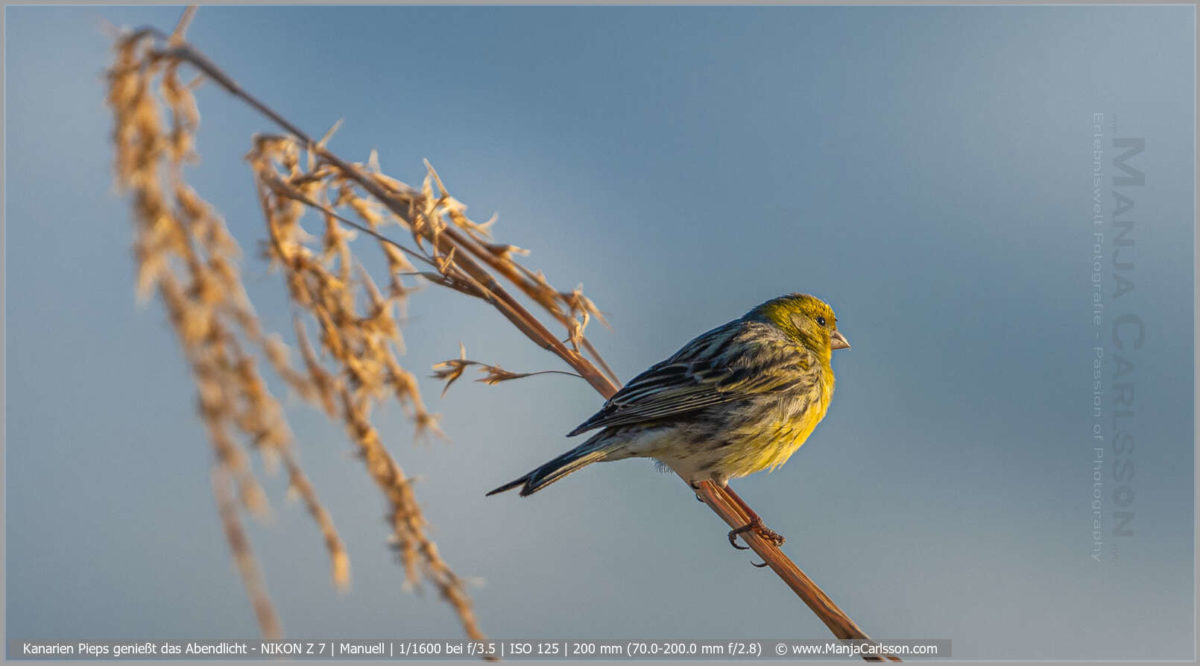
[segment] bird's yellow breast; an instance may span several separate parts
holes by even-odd
[[[833,376],[831,372],[825,372],[813,395],[792,397],[768,408],[772,413],[755,424],[738,430],[735,437],[740,440],[722,462],[721,467],[731,477],[740,477],[764,470],[771,470],[783,464],[795,453],[811,434],[827,412],[833,392]]]

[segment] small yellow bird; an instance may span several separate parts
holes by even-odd
[[[698,336],[670,357],[634,378],[606,402],[602,409],[567,435],[603,428],[584,443],[517,479],[490,492],[488,496],[522,486],[521,496],[530,495],[591,463],[635,457],[654,458],[696,487],[701,481],[713,481],[724,487],[728,480],[782,465],[805,441],[825,415],[834,390],[831,350],[851,347],[837,328],[837,319],[829,305],[809,294],[789,294],[763,303],[740,318]]]

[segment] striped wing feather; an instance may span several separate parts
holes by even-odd
[[[670,419],[688,414],[704,408],[736,401],[771,391],[783,389],[792,383],[789,376],[768,372],[770,365],[780,360],[778,350],[765,348],[763,332],[768,340],[774,339],[773,331],[749,330],[758,327],[770,328],[760,323],[737,320],[710,331],[691,341],[670,358],[653,366],[630,381],[606,403],[600,411],[568,434],[573,436],[592,429]]]

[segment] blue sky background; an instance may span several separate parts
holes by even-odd
[[[779,8],[202,8],[189,37],[243,85],[315,135],[345,118],[332,148],[357,160],[376,147],[389,174],[415,183],[427,157],[478,220],[498,211],[497,237],[534,251],[528,261],[565,289],[581,282],[615,327],[592,327],[594,340],[622,378],[629,378],[695,335],[785,291],[809,291],[831,302],[854,349],[836,354],[837,393],[827,419],[789,465],[735,485],[787,541],[786,551],[873,637],[948,637],[961,658],[1192,658],[1193,644],[1193,230],[1194,8],[1176,7]],[[102,24],[172,26],[180,11],[172,8],[6,8],[6,511],[7,636],[14,638],[216,638],[253,636],[255,625],[222,536],[208,485],[209,446],[194,410],[193,386],[159,304],[135,306],[127,203],[114,194],[102,72],[111,55]],[[579,380],[550,375],[493,387],[462,382],[441,400],[433,380],[423,387],[453,441],[416,445],[398,407],[378,412],[387,444],[412,476],[444,557],[468,578],[483,630],[500,638],[822,638],[827,630],[777,579],[725,544],[725,527],[676,480],[640,460],[593,467],[530,499],[482,494],[570,447],[563,435],[601,405],[595,393]],[[435,593],[409,594],[384,542],[383,506],[341,433],[292,399],[299,453],[349,546],[355,583],[347,596],[332,590],[320,538],[300,505],[283,502],[283,478],[268,478],[276,520],[251,532],[286,631],[293,637],[457,637],[460,628]],[[1135,353],[1134,536],[1111,539],[1112,464],[1105,464],[1104,558],[1091,560],[1091,118],[1105,112],[1105,135],[1144,137],[1146,185],[1134,190],[1135,289],[1106,311],[1136,313],[1146,324],[1146,345]],[[407,365],[422,376],[464,342],[471,356],[520,370],[558,367],[482,305],[428,289],[410,302]],[[243,155],[265,122],[211,86],[199,93],[203,120],[192,184],[221,210],[250,258],[263,229]],[[282,282],[254,260],[243,269],[265,321],[288,330]],[[1110,212],[1111,149],[1105,156],[1104,202]],[[1105,246],[1105,293],[1113,288]]]

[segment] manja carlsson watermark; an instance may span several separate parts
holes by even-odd
[[[1123,136],[1118,133],[1118,115],[1099,112],[1092,114],[1091,205],[1091,320],[1094,336],[1091,358],[1091,490],[1090,494],[1091,556],[1096,561],[1119,558],[1119,541],[1135,534],[1135,499],[1136,391],[1138,354],[1148,334],[1131,295],[1136,289],[1136,249],[1138,236],[1136,202],[1147,176],[1137,165],[1145,147],[1145,137]]]
[[[7,656],[8,660],[281,660],[331,660],[345,662],[377,660],[426,662],[430,660],[471,661],[506,659],[553,661],[636,661],[659,660],[696,662],[700,661],[834,659],[859,660],[865,658],[896,657],[945,658],[952,656],[950,639],[847,640],[825,639],[664,640],[646,639],[618,640],[508,639],[498,640],[446,639],[254,640],[29,641],[9,639]]]

